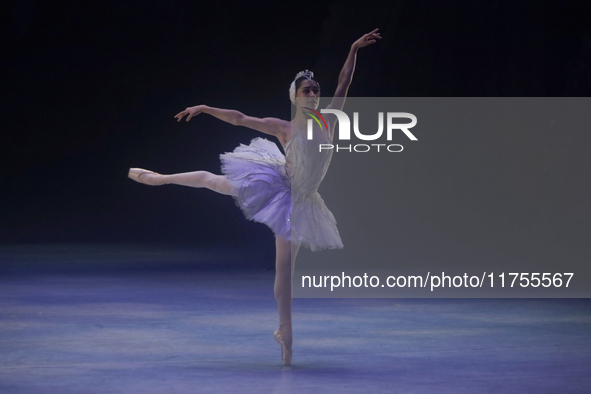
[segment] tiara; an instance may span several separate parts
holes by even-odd
[[[301,77],[305,77],[306,79],[310,80],[314,77],[314,73],[313,72],[306,69],[305,71],[300,71],[296,76],[294,80],[295,81]]]

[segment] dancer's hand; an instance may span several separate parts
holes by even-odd
[[[376,28],[371,32],[364,35],[359,39],[352,44],[352,48],[356,49],[364,47],[369,45],[375,43],[377,39],[381,39],[382,38],[379,32],[376,32],[380,29]]]
[[[197,105],[199,106],[190,107],[186,108],[186,109],[175,116],[179,122],[180,122],[185,115],[188,115],[186,121],[188,121],[193,117],[198,115],[202,112],[205,107],[205,105]]]

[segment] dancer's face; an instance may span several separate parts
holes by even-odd
[[[316,109],[319,103],[320,91],[319,84],[315,81],[303,80],[300,85],[296,92],[296,102],[299,107],[310,107]]]

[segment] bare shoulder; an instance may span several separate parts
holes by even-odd
[[[277,119],[279,122],[280,132],[277,136],[282,146],[285,146],[291,137],[291,127],[292,125],[290,121],[280,120],[282,119]]]
[[[290,133],[290,122],[285,121],[278,118],[268,117],[264,118],[260,118],[243,115],[238,122],[238,125],[244,126],[270,135],[276,136],[280,141],[284,138],[286,134]]]

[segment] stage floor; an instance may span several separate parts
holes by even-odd
[[[247,263],[241,270],[229,251],[210,251],[199,257],[189,250],[142,254],[132,248],[108,249],[90,246],[0,247],[0,393],[288,393],[591,393],[591,299],[295,299],[293,310],[294,348],[293,367],[281,366],[280,348],[272,336],[279,323],[273,293],[273,272]],[[216,264],[191,264],[198,259]]]

